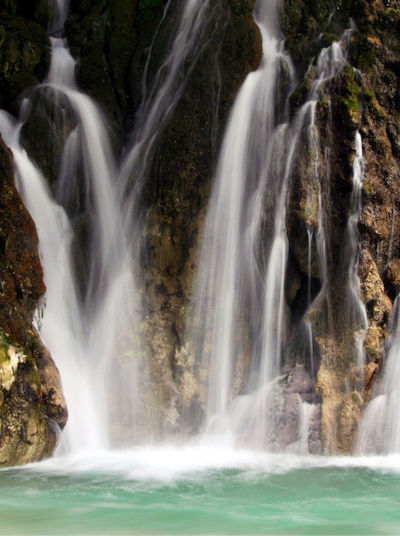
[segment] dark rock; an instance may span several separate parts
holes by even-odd
[[[28,21],[20,17],[12,15],[6,11],[0,9],[0,107],[11,109],[16,98],[25,90],[36,85],[43,79],[47,72],[50,58],[50,41],[44,29],[37,23]]]

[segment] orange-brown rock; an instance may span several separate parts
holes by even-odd
[[[34,223],[23,204],[20,196],[14,186],[12,154],[0,137],[0,346],[0,466],[20,464],[39,460],[53,452],[56,443],[57,431],[66,424],[67,412],[57,369],[47,350],[43,346],[37,333],[32,326],[33,315],[45,290],[43,275],[38,253],[38,239]]]

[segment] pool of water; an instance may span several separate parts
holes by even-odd
[[[51,460],[21,468],[0,470],[0,534],[49,535],[205,534],[280,534],[353,535],[400,534],[400,457],[364,458],[326,458],[300,457],[199,447],[147,447],[128,451],[92,452]]]

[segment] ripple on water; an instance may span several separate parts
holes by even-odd
[[[201,447],[177,447],[143,448],[120,452],[88,452],[72,457],[51,460],[21,468],[0,471],[0,516],[2,533],[34,535],[117,534],[400,534],[400,517],[398,507],[400,496],[400,457],[353,458],[299,457]]]

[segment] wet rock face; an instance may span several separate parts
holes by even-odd
[[[297,454],[323,454],[320,431],[321,417],[321,409],[320,400],[315,391],[315,380],[311,375],[304,364],[296,364],[290,371],[285,380],[276,387],[276,402],[270,409],[272,420],[274,424],[272,436],[273,447],[277,452],[285,451]]]
[[[115,145],[121,147],[123,140],[124,123],[134,112],[135,95],[132,88],[135,81],[131,79],[135,53],[138,49],[137,25],[141,15],[140,4],[133,0],[97,0],[93,2],[78,1],[72,2],[72,13],[66,23],[66,32],[72,53],[78,58],[76,73],[77,82],[81,88],[99,103],[104,113],[108,118]],[[148,25],[156,24],[159,17],[161,8],[165,1],[157,3],[158,8]],[[150,43],[151,36],[147,37],[147,47]],[[138,84],[140,88],[140,78]]]
[[[348,66],[326,85],[317,107],[317,125],[320,133],[319,160],[322,204],[328,207],[323,215],[327,235],[328,277],[331,316],[328,324],[324,308],[312,313],[321,362],[316,389],[322,399],[322,440],[325,448],[332,452],[351,452],[357,433],[357,426],[375,380],[382,368],[382,351],[394,299],[398,290],[397,269],[400,225],[399,212],[398,146],[399,132],[399,39],[400,1],[306,2],[299,0],[284,0],[282,10],[282,27],[300,79],[299,85],[291,97],[292,114],[297,110],[306,97],[313,70],[306,72],[312,59],[350,26],[349,17],[353,18],[355,25],[347,45]],[[354,360],[354,340],[360,334],[356,325],[352,327],[344,320],[346,300],[343,293],[343,242],[350,209],[352,185],[352,165],[355,155],[354,138],[357,128],[362,136],[365,169],[362,193],[362,210],[359,222],[360,241],[359,264],[360,292],[368,315],[368,330],[363,334],[366,359],[365,370],[358,370]],[[291,269],[292,277],[298,277],[299,272],[309,277],[319,278],[316,248],[313,244],[311,264],[307,263],[308,242],[307,228],[317,228],[315,185],[309,172],[310,149],[306,142],[300,148],[293,183],[288,220],[290,246],[297,269]],[[361,77],[353,67],[361,72]]]
[[[183,345],[191,287],[196,268],[196,257],[217,154],[228,112],[238,90],[247,73],[258,66],[261,56],[261,44],[259,31],[252,18],[251,2],[225,1],[216,4],[206,35],[212,35],[195,65],[171,120],[165,129],[148,184],[146,198],[149,205],[145,254],[145,281],[148,312],[147,335],[156,383],[167,385],[167,390],[163,389],[168,425],[173,427],[179,424],[177,405],[189,407],[193,404],[198,405],[200,395],[197,382],[192,376],[191,360],[185,358]]]
[[[49,185],[54,191],[61,168],[63,151],[68,136],[77,124],[72,110],[67,98],[61,92],[48,87],[39,87],[33,89],[30,96],[29,110],[25,112],[25,121],[22,127],[20,136],[21,144],[27,152],[29,156],[38,166]]]
[[[17,97],[25,90],[36,85],[46,74],[48,69],[50,56],[50,42],[46,32],[43,27],[36,23],[11,14],[0,7],[0,107],[15,110]]]
[[[292,117],[307,97],[313,73],[307,70],[312,59],[350,26],[350,16],[356,24],[348,44],[348,66],[327,85],[318,104],[316,126],[320,134],[318,146],[312,149],[305,138],[301,141],[293,174],[288,216],[290,260],[286,289],[294,333],[307,306],[309,280],[313,298],[320,292],[323,277],[315,239],[322,199],[327,240],[329,303],[317,303],[307,314],[314,325],[314,347],[319,368],[317,376],[292,356],[286,364],[287,379],[280,385],[276,400],[284,400],[283,409],[276,409],[276,448],[300,449],[301,409],[305,403],[314,404],[307,441],[310,452],[351,452],[358,423],[382,365],[382,350],[394,298],[400,287],[400,192],[398,175],[400,152],[400,37],[400,2],[396,0],[282,0],[281,27],[300,80],[289,101]],[[164,412],[162,418],[164,429],[173,430],[179,423],[179,406],[194,407],[202,397],[189,353],[182,347],[191,286],[196,268],[196,257],[217,154],[229,110],[244,77],[260,63],[261,37],[251,15],[255,0],[210,0],[209,39],[196,61],[174,113],[161,133],[157,152],[153,156],[142,201],[147,223],[141,261],[145,267],[143,298],[147,309],[146,326],[152,383]],[[56,368],[32,327],[32,315],[44,291],[34,226],[13,185],[10,153],[0,143],[0,339],[0,418],[0,464],[20,463],[48,455],[54,446],[55,428],[65,425],[66,413]],[[145,85],[150,88],[168,49],[182,2],[173,0],[161,26],[166,0],[72,0],[72,13],[66,25],[66,34],[77,61],[77,84],[98,102],[109,120],[116,153],[127,143],[143,93],[143,74],[147,59],[146,51],[152,46]],[[45,77],[49,62],[49,41],[44,28],[52,17],[51,2],[0,0],[0,106],[16,112],[19,95]],[[355,130],[362,134],[365,165],[360,232],[359,274],[361,295],[368,313],[368,330],[364,335],[365,371],[356,367],[353,349],[357,327],[347,325],[344,310],[342,249],[350,210]],[[25,147],[53,185],[64,141],[75,125],[68,108],[49,109],[39,96],[31,116],[21,132]],[[63,133],[57,126],[57,113],[68,117]],[[313,174],[317,157],[321,187]],[[308,253],[310,228],[313,232],[311,260]]]
[[[37,333],[32,325],[33,314],[45,290],[42,270],[38,254],[38,241],[35,226],[14,185],[12,155],[0,138],[0,353],[0,466],[20,464],[39,460],[53,452],[57,437],[57,430],[65,426],[67,415],[58,372],[48,352],[43,346]]]

